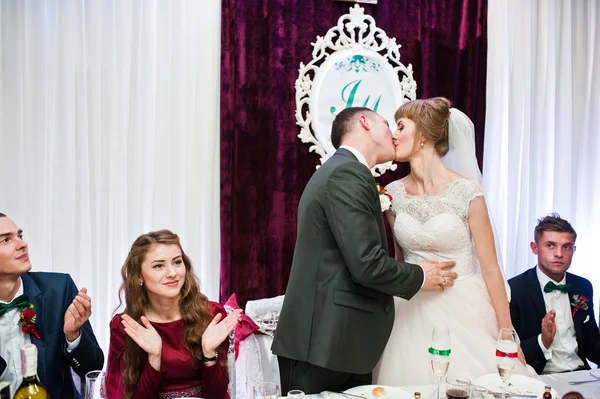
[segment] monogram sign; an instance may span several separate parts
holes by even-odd
[[[339,18],[337,26],[330,29],[324,37],[319,36],[313,46],[313,60],[306,65],[300,63],[299,76],[296,82],[296,118],[301,130],[299,136],[302,142],[310,144],[309,150],[319,154],[321,163],[326,161],[335,151],[330,139],[331,126],[334,118],[340,111],[348,107],[359,106],[371,109],[388,119],[391,127],[395,126],[393,119],[394,112],[403,102],[416,98],[416,83],[412,77],[412,65],[404,66],[400,61],[399,47],[393,38],[388,38],[384,31],[376,27],[374,19],[370,16],[364,14],[364,9],[356,5],[350,9],[350,13]],[[391,162],[373,167],[373,175],[378,176],[389,169],[393,170],[397,167]]]

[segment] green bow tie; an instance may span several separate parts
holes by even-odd
[[[23,294],[7,304],[1,304],[0,302],[0,317],[4,315],[5,312],[12,308],[23,308],[29,306],[29,301],[26,295],[24,294]]]
[[[563,293],[567,293],[571,286],[568,284],[558,284],[558,285],[551,281],[549,281],[544,287],[544,292],[547,293],[557,290],[563,292]]]

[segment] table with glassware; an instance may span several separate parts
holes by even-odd
[[[464,396],[452,396],[452,388],[446,383],[441,384],[441,393],[438,397],[438,385],[411,385],[395,387],[375,385],[360,386],[348,390],[343,393],[324,392],[314,395],[306,395],[307,399],[406,399],[413,399],[415,392],[420,392],[420,399],[449,399],[458,398],[481,399],[500,399],[502,394],[502,382],[497,374],[489,374],[480,377],[473,381],[467,390],[469,393]],[[507,388],[506,399],[543,399],[546,382],[541,380],[517,375],[513,375],[514,383]],[[557,399],[561,397],[556,390],[552,389],[552,398]],[[384,393],[377,393],[377,389],[381,392],[382,387]],[[287,399],[302,399],[297,397]],[[466,390],[463,386],[460,390]],[[599,399],[600,396],[592,396]]]
[[[420,392],[420,399],[436,399],[440,398],[447,399],[457,398],[456,396],[448,395],[446,386],[443,382],[441,395],[438,397],[438,389],[437,385],[411,385],[394,387],[375,385],[362,386],[353,388],[342,393],[324,392],[317,394],[301,396],[284,396],[282,399],[321,399],[415,399],[415,392]],[[517,382],[515,385],[521,388],[513,392],[509,386],[506,395],[506,399],[543,399],[544,387],[548,382],[527,377],[517,376],[513,376]],[[464,398],[475,399],[501,399],[501,391],[499,387],[503,384],[498,376],[490,374],[476,379],[475,383],[481,383],[481,381],[492,389],[489,389],[485,386],[471,385],[468,396],[464,396]],[[552,389],[552,399],[561,399],[559,395],[555,389]],[[591,398],[600,398],[600,396],[585,396]],[[380,393],[374,394],[378,389]]]
[[[352,388],[341,393],[325,392],[314,395],[304,395],[301,391],[288,393],[287,399],[303,399],[308,396],[312,399],[411,399],[417,398],[427,399],[545,399],[549,394],[552,399],[559,399],[566,393],[572,391],[580,392],[587,398],[600,398],[600,375],[585,371],[530,377],[512,373],[518,358],[518,348],[516,332],[512,329],[500,329],[496,347],[496,364],[498,372],[480,376],[473,381],[466,377],[454,376],[446,376],[451,360],[450,334],[447,327],[436,327],[433,331],[431,345],[428,349],[432,370],[439,382],[435,385],[408,385],[396,387],[380,385],[368,385]],[[278,387],[274,386],[271,392],[261,391],[255,393],[255,398],[277,399]],[[587,381],[574,386],[569,383],[583,380]]]

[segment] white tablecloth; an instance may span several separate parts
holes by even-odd
[[[559,395],[558,399],[567,393],[573,391],[581,393],[585,398],[596,399],[600,399],[600,381],[583,384],[573,385],[567,383],[571,381],[592,380],[595,378],[589,374],[589,371],[580,371],[565,373],[545,375],[541,375],[536,377],[556,390]],[[430,399],[435,398],[435,394],[437,389],[437,385],[428,385],[424,386],[400,386],[405,390],[411,392],[420,391],[423,399]],[[341,395],[319,394],[305,396],[310,399],[349,399],[349,397]],[[600,374],[600,370],[596,370],[597,374]],[[281,399],[287,399],[286,397]]]
[[[568,382],[573,381],[594,380],[594,377],[590,375],[589,371],[582,370],[573,372],[553,374],[541,375],[538,377],[547,384],[553,387],[558,392],[561,397],[567,393],[573,391],[581,393],[586,398],[592,398],[596,399],[600,398],[600,381],[583,384],[573,385],[569,385]],[[594,370],[597,375],[599,370]]]

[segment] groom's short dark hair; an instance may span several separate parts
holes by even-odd
[[[356,117],[361,113],[365,113],[370,114],[374,112],[368,108],[362,107],[351,107],[343,110],[335,117],[332,124],[331,139],[332,144],[336,150],[340,147],[342,140],[345,134],[349,132]]]
[[[0,213],[0,217],[6,217],[6,215],[2,213]]]
[[[568,221],[564,219],[562,219],[558,213],[552,213],[542,218],[538,219],[538,224],[535,229],[534,237],[536,244],[545,231],[549,231],[551,232],[568,233],[572,234],[573,238],[573,241],[576,241],[577,235],[576,231]]]

